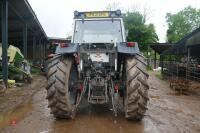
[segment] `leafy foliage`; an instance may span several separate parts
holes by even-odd
[[[167,36],[167,41],[171,43],[175,43],[197,28],[199,28],[200,26],[200,9],[193,8],[190,6],[185,8],[176,14],[167,13],[166,17],[168,25]]]
[[[147,44],[150,43],[154,43],[159,41],[157,40],[159,40],[155,30],[155,28],[153,24],[146,24],[145,21],[146,19],[144,15],[143,15],[139,12],[128,12],[123,16],[125,27],[128,31],[128,34],[127,41],[139,42],[139,46],[142,51],[146,51],[148,48]]]

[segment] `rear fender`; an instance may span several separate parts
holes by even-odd
[[[70,54],[77,53],[79,50],[79,45],[75,43],[69,43],[68,42],[67,47],[61,47],[61,45],[59,44],[56,49],[55,53],[58,54]]]
[[[136,42],[134,47],[128,47],[126,42],[122,42],[124,43],[118,43],[117,46],[117,52],[120,53],[125,54],[129,54],[134,55],[139,53],[140,51],[139,52],[138,42],[137,44]]]

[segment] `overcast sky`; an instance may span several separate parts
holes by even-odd
[[[150,17],[147,22],[148,23],[152,23],[155,25],[156,31],[159,37],[160,41],[161,42],[165,42],[166,38],[165,36],[166,34],[167,26],[165,21],[165,17],[167,12],[175,13],[190,5],[196,8],[200,8],[200,0],[28,0],[29,2],[36,14],[48,37],[60,37],[65,38],[72,32],[73,14],[74,10],[83,11],[105,10],[106,7],[111,3],[120,3],[120,7],[121,6],[126,10],[135,7],[141,11],[145,8],[150,12],[151,12],[149,16]]]

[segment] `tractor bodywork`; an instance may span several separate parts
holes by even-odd
[[[72,118],[74,115],[82,99],[86,98],[89,103],[94,104],[107,104],[111,101],[114,114],[117,115],[117,105],[121,104],[124,108],[126,118],[131,119],[141,119],[145,112],[148,99],[147,92],[148,86],[147,79],[148,75],[145,71],[145,66],[144,57],[140,54],[137,42],[126,42],[126,36],[121,11],[117,9],[117,11],[86,12],[74,11],[74,30],[71,42],[70,44],[62,44],[58,45],[55,52],[56,56],[50,60],[48,72],[47,98],[50,102],[49,106],[52,110],[52,112],[56,117],[67,118]],[[63,97],[60,99],[57,97]]]

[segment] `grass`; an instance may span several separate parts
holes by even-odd
[[[148,65],[146,68],[147,71],[152,71],[152,69],[153,71],[152,66]]]

